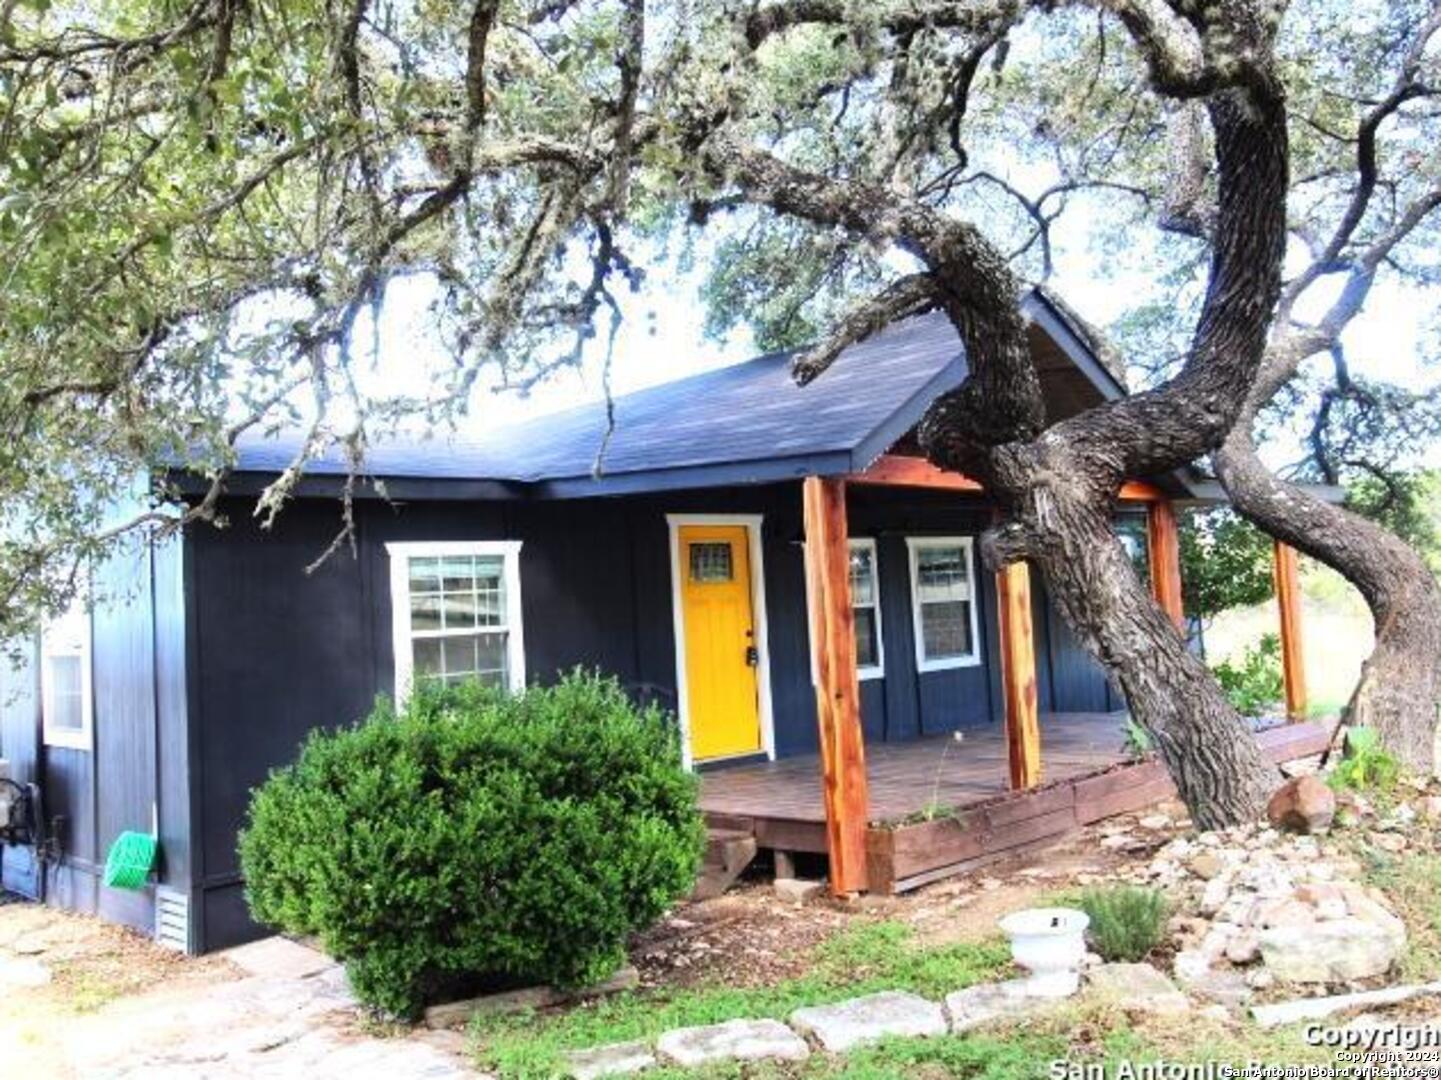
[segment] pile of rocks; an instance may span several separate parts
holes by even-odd
[[[1234,1006],[1246,1001],[1254,991],[1276,983],[1301,984],[1349,983],[1385,975],[1403,952],[1407,938],[1404,923],[1387,908],[1384,896],[1355,882],[1361,868],[1351,859],[1330,855],[1314,835],[1291,835],[1275,828],[1247,827],[1175,838],[1160,848],[1149,862],[1127,874],[1135,881],[1160,887],[1183,899],[1176,907],[1193,913],[1173,917],[1170,928],[1178,948],[1173,971],[1180,984],[1197,996]],[[1294,804],[1278,817],[1294,825],[1313,811]]]

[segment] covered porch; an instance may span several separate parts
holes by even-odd
[[[828,855],[832,892],[902,891],[1116,813],[1139,808],[1173,791],[1163,768],[1155,762],[1130,762],[1124,742],[1124,713],[1039,713],[1030,570],[1026,563],[1013,563],[994,574],[1004,723],[965,734],[962,739],[936,738],[866,747],[860,713],[846,490],[851,485],[918,487],[975,497],[982,487],[968,477],[940,471],[920,458],[889,452],[864,471],[843,476],[809,476],[803,482],[804,561],[820,752],[811,757],[713,771],[702,779],[702,807],[714,827],[750,832],[757,846],[781,853],[814,852]],[[1326,732],[1301,722],[1306,710],[1305,682],[1300,660],[1299,589],[1294,551],[1278,543],[1275,563],[1288,717],[1293,723],[1261,733],[1266,750],[1279,762],[1321,751]],[[1118,493],[1122,502],[1145,510],[1148,575],[1157,602],[1184,633],[1177,519],[1168,494],[1150,483],[1131,482]]]

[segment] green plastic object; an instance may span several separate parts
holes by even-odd
[[[136,891],[144,887],[154,866],[157,850],[157,841],[152,835],[138,832],[122,832],[110,848],[107,858],[104,877],[105,886]]]

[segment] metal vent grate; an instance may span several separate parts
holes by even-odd
[[[155,901],[155,940],[163,946],[182,952],[190,952],[190,915],[188,894],[163,887],[157,887]]]

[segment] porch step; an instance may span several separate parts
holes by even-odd
[[[757,841],[752,831],[708,826],[706,848],[697,882],[691,896],[692,900],[706,900],[722,895],[749,865],[757,855]]]

